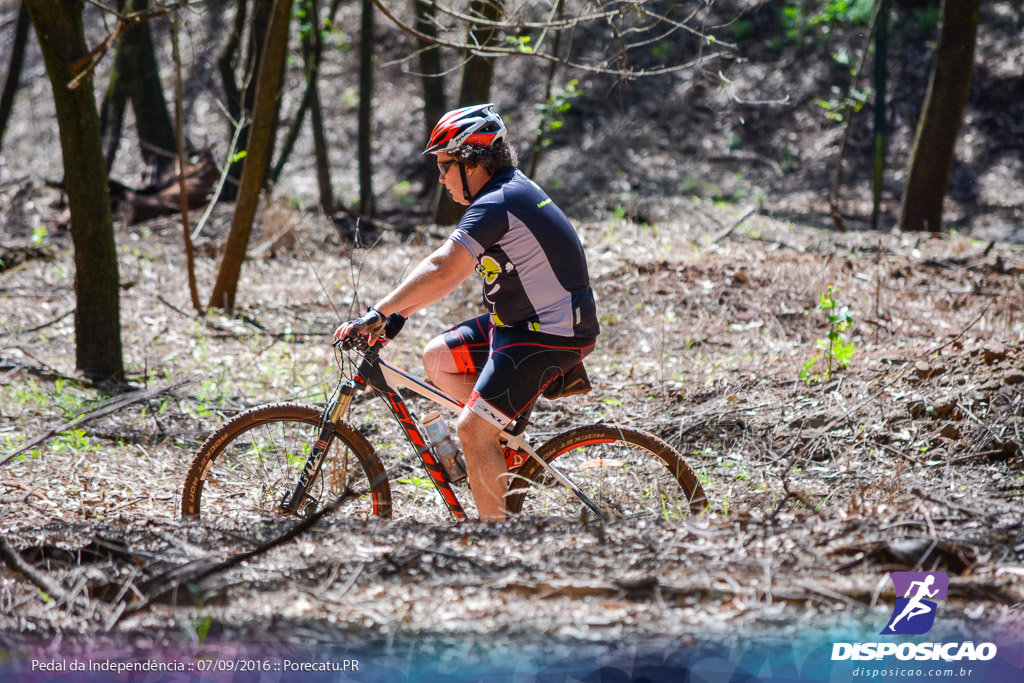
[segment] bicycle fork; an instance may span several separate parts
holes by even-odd
[[[320,471],[334,437],[336,423],[347,411],[357,388],[356,382],[349,380],[342,385],[337,396],[330,401],[325,409],[319,434],[310,454],[307,458],[295,488],[291,494],[286,494],[278,510],[284,514],[299,514],[300,505],[304,514],[314,513],[320,501],[309,494],[308,489]]]

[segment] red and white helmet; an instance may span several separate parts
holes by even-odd
[[[493,103],[470,106],[450,111],[441,118],[431,133],[427,146],[423,154],[435,153],[439,151],[450,153],[463,144],[474,144],[484,146],[489,146],[506,138],[507,130],[500,116],[493,111]]]

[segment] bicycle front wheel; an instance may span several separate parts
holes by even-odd
[[[538,455],[567,477],[609,517],[676,518],[703,512],[708,503],[704,490],[694,472],[675,449],[659,438],[642,430],[603,424],[571,429],[553,438],[538,449]],[[575,494],[559,482],[537,461],[531,458],[517,471],[512,473],[506,506],[509,514],[578,517],[585,506]]]
[[[239,414],[211,435],[196,453],[185,481],[181,509],[183,518],[199,518],[228,526],[244,527],[256,521],[282,517],[279,506],[294,490],[307,458],[319,436],[322,412],[316,407],[293,403],[279,403],[254,408]],[[391,491],[385,470],[371,445],[360,433],[344,422],[338,422],[324,464],[308,490],[309,496],[300,512],[307,513],[345,496],[340,512],[353,516],[391,517]]]

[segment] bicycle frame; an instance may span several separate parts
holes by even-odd
[[[281,505],[282,512],[295,513],[303,500],[308,496],[307,490],[323,463],[334,433],[334,425],[347,411],[355,392],[371,389],[384,400],[392,415],[402,427],[411,445],[422,461],[447,508],[457,521],[464,521],[467,516],[452,487],[443,468],[441,467],[399,392],[402,387],[440,406],[460,413],[465,404],[380,358],[381,345],[376,345],[361,352],[363,359],[351,379],[343,383],[336,397],[326,407],[319,437],[307,460],[294,491]],[[563,474],[544,461],[530,445],[524,431],[506,428],[501,437],[509,448],[520,450],[536,460],[560,483],[568,488],[601,519],[605,518],[600,509]]]

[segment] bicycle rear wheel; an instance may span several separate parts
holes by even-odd
[[[538,449],[538,455],[565,475],[609,517],[652,517],[673,518],[702,513],[708,504],[705,493],[693,470],[674,449],[661,439],[641,430],[604,424],[598,424],[570,430],[551,439]],[[506,507],[510,514],[577,517],[585,506],[570,490],[555,480],[541,464],[531,458],[512,477]]]
[[[243,527],[257,521],[283,517],[278,509],[285,497],[291,495],[309,454],[319,435],[322,412],[316,407],[293,403],[278,403],[255,408],[239,414],[207,438],[194,457],[184,485],[181,508],[183,518],[200,518],[221,525]],[[391,491],[385,470],[370,444],[360,433],[344,422],[338,422],[325,462],[307,491],[322,507],[345,495],[339,512],[352,516],[391,517]],[[307,513],[312,511],[306,507],[299,512]]]

